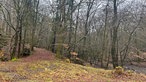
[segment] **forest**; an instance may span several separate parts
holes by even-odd
[[[128,81],[133,82],[142,82],[146,81],[146,34],[146,30],[145,26],[146,24],[146,0],[0,0],[0,82],[21,82],[23,79],[23,82],[115,82],[119,81],[126,82]],[[101,77],[101,79],[97,78]]]

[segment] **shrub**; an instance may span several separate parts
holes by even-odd
[[[29,48],[24,48],[23,52],[22,53],[23,58],[24,57],[29,56],[31,52]]]
[[[118,66],[117,68],[116,66],[114,73],[120,75],[124,73],[124,68],[120,66]]]
[[[7,43],[8,37],[4,35],[0,34],[0,49],[7,45]]]

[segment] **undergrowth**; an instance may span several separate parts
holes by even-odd
[[[15,70],[15,72],[19,77],[17,78],[24,77],[26,78],[20,79],[24,81],[24,82],[28,82],[28,80],[34,82],[114,82],[121,81],[119,82],[130,81],[128,82],[132,81],[141,82],[145,81],[146,77],[145,79],[144,75],[136,74],[132,72],[128,71],[122,71],[122,74],[116,74],[112,72],[115,70],[106,70],[98,68],[93,68],[89,66],[84,66],[70,63],[63,61],[58,60],[48,61],[42,61],[32,62],[24,63],[24,62],[18,65],[17,59],[13,59],[17,62],[11,62],[17,66]],[[0,77],[7,80],[16,82],[20,82],[20,80],[18,81],[19,80],[12,78],[14,79],[7,78],[7,79],[3,76],[7,74],[5,73],[0,71]],[[117,73],[121,73],[121,71],[119,72],[115,72]],[[17,81],[14,81],[15,80]]]

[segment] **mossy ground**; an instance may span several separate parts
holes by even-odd
[[[18,61],[0,62],[0,82],[142,82],[146,81],[146,75],[142,74],[137,74],[133,72],[123,72],[123,74],[119,75],[116,74],[115,75],[114,70],[106,70],[98,68],[95,68],[84,66],[79,65],[65,62],[57,59],[49,60],[39,60],[26,62],[26,59],[19,59]]]

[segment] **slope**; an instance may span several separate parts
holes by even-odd
[[[44,49],[42,49],[36,48],[33,54],[33,55],[30,56],[25,58],[19,59],[15,61],[4,62],[0,62],[0,82],[126,82],[142,82],[146,81],[146,75],[142,74],[137,74],[133,72],[126,72],[120,75],[118,75],[114,74],[113,70],[108,70],[100,69],[84,66],[79,65],[65,62],[54,57],[53,53],[50,52]]]

